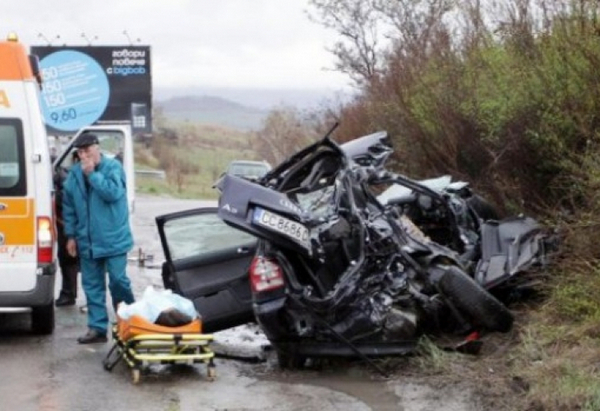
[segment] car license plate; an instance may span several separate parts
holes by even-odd
[[[303,225],[280,215],[258,207],[254,211],[253,219],[254,223],[267,228],[284,235],[299,243],[308,249],[310,248],[309,237],[309,230]]]

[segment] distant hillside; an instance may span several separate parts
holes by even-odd
[[[269,110],[283,105],[296,107],[302,110],[311,109],[316,109],[333,104],[347,102],[351,100],[355,92],[352,88],[336,89],[331,88],[311,89],[272,89],[250,88],[233,88],[198,86],[191,86],[183,88],[155,86],[153,90],[153,95],[157,101],[161,101],[180,96],[215,96],[247,106],[265,110]]]
[[[261,127],[263,119],[268,115],[268,111],[246,106],[223,98],[210,96],[183,96],[181,97],[175,97],[162,101],[158,101],[154,104],[162,110],[166,118],[170,121],[187,121],[192,123],[216,125],[222,126],[244,131],[255,130]]]

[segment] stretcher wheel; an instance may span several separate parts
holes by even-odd
[[[132,382],[135,384],[139,383],[141,375],[141,373],[140,369],[135,368],[133,369],[132,370]]]
[[[207,367],[207,377],[209,381],[214,381],[216,377],[216,368],[214,364],[209,364]]]

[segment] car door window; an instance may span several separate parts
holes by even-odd
[[[200,214],[182,217],[172,220],[166,221],[164,225],[164,232],[171,261],[175,261],[195,257],[201,257],[226,249],[245,246],[255,242],[256,238],[248,234],[235,229],[227,225],[215,214]]]

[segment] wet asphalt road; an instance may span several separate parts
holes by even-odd
[[[86,315],[80,309],[85,300],[80,297],[76,306],[56,309],[56,329],[53,335],[41,337],[30,334],[28,314],[0,314],[0,410],[43,411],[142,410],[146,411],[239,410],[345,410],[397,410],[424,411],[441,409],[455,411],[476,409],[470,404],[470,393],[458,389],[443,395],[429,387],[400,378],[383,379],[364,367],[338,367],[334,369],[287,371],[279,370],[272,355],[261,348],[267,343],[258,330],[250,326],[215,334],[214,350],[262,361],[253,362],[219,358],[215,359],[217,375],[213,382],[206,379],[206,365],[153,365],[143,370],[140,383],[133,385],[130,370],[123,361],[110,372],[104,370],[102,363],[113,342],[84,346],[76,344],[76,338],[86,331]],[[136,245],[130,256],[128,272],[138,297],[149,284],[162,287],[159,265],[163,258],[154,217],[159,214],[214,204],[210,202],[168,199],[138,196],[136,208],[132,221]],[[154,256],[153,263],[140,268],[136,260],[141,250],[142,254]]]

